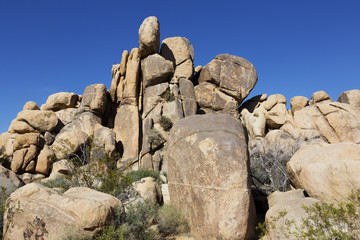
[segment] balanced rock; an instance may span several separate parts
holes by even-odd
[[[107,102],[107,94],[105,85],[101,84],[95,84],[87,87],[86,88],[82,97],[81,106],[82,107],[87,107],[96,113],[103,115],[105,111]]]
[[[294,115],[294,112],[300,110],[305,107],[309,104],[309,102],[308,98],[301,96],[296,96],[292,98],[291,97],[290,102],[291,110]]]
[[[322,201],[337,203],[335,202],[345,201],[352,191],[360,188],[360,180],[359,176],[360,166],[360,147],[358,144],[343,142],[345,143],[333,144],[311,145],[303,147],[295,153],[287,165],[287,171],[289,178],[294,186],[297,188],[305,189],[309,196],[313,197]]]
[[[23,110],[40,110],[38,105],[37,103],[32,101],[29,101],[23,106]]]
[[[141,57],[142,58],[143,58],[151,54],[157,53],[159,52],[160,42],[160,27],[158,19],[154,16],[150,16],[144,20],[139,29],[139,53]]]
[[[331,100],[331,99],[329,95],[324,91],[316,91],[318,92],[313,93],[311,97],[311,103],[317,103],[329,100],[330,102]]]
[[[56,93],[49,96],[45,104],[41,106],[41,110],[49,110],[56,111],[68,108],[73,108],[75,107],[78,100],[78,95],[74,93],[64,92],[58,92],[60,93]]]
[[[257,74],[255,69],[253,65],[247,60],[237,56],[226,54],[219,55],[202,69],[198,80],[200,84],[204,82],[208,82],[216,84],[219,90],[234,98],[239,104],[248,96],[250,92],[254,87],[257,82]]]
[[[168,170],[168,184],[171,202],[180,208],[190,219],[192,232],[199,240],[224,239],[249,239],[252,234],[255,215],[249,182],[247,144],[242,124],[235,118],[227,114],[208,114],[190,116],[177,122],[171,131],[167,152]]]
[[[31,183],[17,190],[11,194],[7,201],[7,207],[5,211],[4,226],[6,226],[4,230],[4,239],[41,239],[46,240],[57,239],[61,236],[66,236],[84,239],[89,239],[95,234],[111,224],[115,217],[115,208],[120,209],[123,213],[123,207],[121,201],[110,195],[86,188],[80,187],[71,189],[63,194],[39,184]]]
[[[21,134],[35,132],[37,131],[26,122],[24,121],[20,121],[16,119],[14,119],[11,123],[8,130],[9,133],[16,133]]]

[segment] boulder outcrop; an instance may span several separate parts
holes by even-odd
[[[7,208],[5,213],[4,234],[4,239],[54,239],[76,234],[83,237],[87,236],[89,238],[101,230],[110,225],[115,216],[115,207],[123,211],[123,207],[121,201],[110,195],[86,188],[79,187],[73,188],[62,194],[53,189],[48,188],[39,184],[32,183],[20,188],[11,194],[7,201]]]
[[[332,144],[312,145],[306,146],[297,151],[290,160],[287,165],[287,170],[289,178],[292,184],[297,188],[305,189],[308,194],[312,197],[322,201],[336,203],[341,201],[345,201],[352,191],[360,188],[360,179],[358,176],[360,169],[360,146],[357,144],[343,142],[345,143]]]

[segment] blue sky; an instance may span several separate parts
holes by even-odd
[[[244,57],[254,64],[260,80],[249,96],[265,93],[271,94],[282,93],[289,101],[291,97],[300,95],[310,98],[314,91],[324,90],[336,101],[341,92],[359,88],[360,72],[360,1],[302,0],[194,1],[141,1],[43,0],[0,0],[0,79],[1,83],[0,104],[0,133],[7,131],[9,125],[27,101],[35,101],[41,106],[51,94],[62,91],[82,94],[86,86],[96,83],[104,83],[109,89],[111,81],[111,66],[120,62],[122,51],[131,49],[138,46],[138,29],[144,18],[152,15],[157,16],[160,22],[161,39],[174,36],[183,36],[188,38],[195,48],[195,65],[206,65],[218,54],[227,53]]]

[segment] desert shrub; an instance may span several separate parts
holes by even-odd
[[[252,183],[257,189],[265,195],[269,195],[271,193],[275,191],[282,191],[284,192],[290,190],[290,181],[287,174],[286,165],[294,154],[300,147],[302,143],[302,139],[298,139],[300,140],[295,141],[292,147],[281,146],[281,144],[276,142],[276,143],[270,146],[266,142],[260,141],[254,146],[249,148],[250,166],[250,172]],[[284,134],[284,138],[290,137]]]
[[[180,210],[173,205],[169,204],[166,204],[159,209],[157,217],[158,227],[159,231],[164,235],[167,236],[171,234],[175,234],[186,233],[190,231],[189,226],[186,218]]]
[[[164,115],[160,117],[159,121],[160,125],[165,131],[169,131],[172,128],[173,124],[171,120],[171,119],[166,116],[165,117]]]
[[[175,100],[175,97],[173,92],[170,92],[172,91],[168,88],[161,96],[166,102],[171,102]]]
[[[159,147],[163,144],[164,144],[166,140],[164,139],[157,129],[153,128],[150,131],[148,138],[148,142],[151,144],[151,148],[154,149],[158,148]]]
[[[266,229],[266,227],[270,228],[272,232],[275,232],[275,239],[281,234],[287,238],[291,237],[295,239],[318,240],[316,239],[331,240],[340,240],[344,239],[353,240],[360,240],[360,189],[358,189],[349,196],[348,201],[344,201],[337,204],[322,202],[317,202],[310,206],[303,206],[303,207],[308,215],[306,218],[301,219],[301,225],[296,225],[293,221],[286,219],[287,211],[280,211],[277,216],[272,217],[271,221],[265,224],[261,223],[256,227],[262,232],[260,236],[265,236],[269,229]],[[284,229],[276,229],[276,223],[279,221],[283,221]]]
[[[155,179],[158,184],[161,184],[162,182],[160,176],[161,175],[157,172],[140,168],[141,169],[131,171],[129,172],[125,175],[131,182],[135,182],[141,180],[142,178],[151,177]]]
[[[61,178],[57,178],[50,180],[49,180],[45,182],[41,181],[40,183],[45,186],[51,188],[57,188],[61,190],[61,192],[64,192],[71,188],[74,184],[72,182],[69,178],[63,178],[59,177]]]
[[[5,152],[4,148],[2,146],[0,149],[0,165],[2,165],[4,167],[9,169],[10,167],[10,162],[9,157]]]
[[[3,219],[5,208],[6,199],[7,199],[9,195],[6,192],[6,188],[2,187],[0,187],[0,239],[3,239],[3,225],[4,221]]]

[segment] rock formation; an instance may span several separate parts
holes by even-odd
[[[87,189],[75,189],[63,194],[30,182],[47,181],[65,177],[75,167],[70,158],[74,156],[81,157],[98,154],[110,156],[119,168],[145,169],[160,172],[163,178],[168,174],[169,184],[162,184],[163,200],[158,185],[151,179],[145,179],[134,185],[139,194],[158,203],[173,203],[182,209],[189,218],[191,230],[198,239],[248,239],[252,238],[255,218],[254,204],[258,216],[262,215],[269,219],[282,209],[289,209],[289,217],[297,222],[303,214],[299,204],[311,204],[317,201],[340,202],[355,188],[360,188],[358,173],[359,168],[360,120],[360,89],[343,92],[335,103],[325,91],[314,92],[311,98],[296,96],[290,99],[291,109],[287,109],[287,100],[282,94],[261,94],[245,101],[258,81],[257,71],[250,62],[240,57],[221,53],[203,67],[194,67],[194,49],[189,39],[182,37],[171,37],[160,40],[160,25],[157,17],[149,17],[143,21],[139,29],[139,47],[123,51],[120,62],[111,66],[112,79],[110,89],[99,83],[86,87],[82,95],[68,92],[53,93],[41,107],[36,102],[28,101],[10,125],[7,132],[0,135],[0,161],[6,168],[0,167],[0,185],[7,188],[7,193],[11,193],[9,209],[27,210],[14,215],[9,212],[13,227],[5,232],[10,239],[18,239],[25,234],[37,231],[44,235],[44,239],[53,239],[58,232],[73,225],[80,233],[93,234],[109,224],[112,208],[121,202]],[[97,212],[99,207],[105,211],[87,215],[82,210]],[[82,208],[73,210],[66,202],[70,202]],[[288,192],[291,188],[306,189]],[[93,149],[88,153],[87,146]]]

